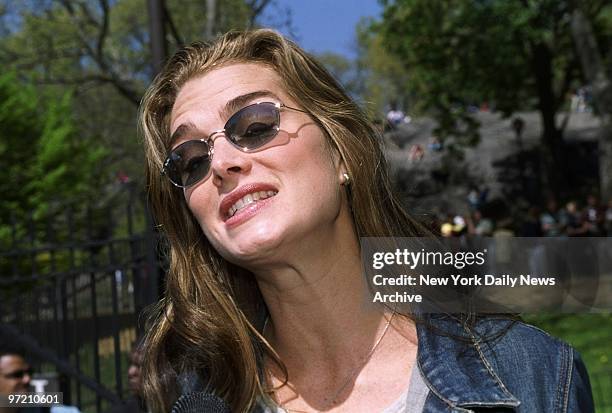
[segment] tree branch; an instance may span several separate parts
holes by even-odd
[[[36,81],[40,84],[52,84],[73,85],[77,85],[90,82],[111,84],[123,96],[136,106],[139,106],[140,102],[140,94],[135,91],[118,78],[101,74],[92,74],[72,78],[52,77]]]
[[[56,77],[48,77],[35,81],[35,83],[40,84],[55,84],[70,85],[86,83],[91,82],[106,83],[112,80],[100,74],[91,74],[72,78]]]
[[[575,73],[578,68],[578,61],[573,56],[566,66],[564,72],[563,79],[558,90],[557,91],[555,99],[555,112],[559,109],[563,103],[571,85],[572,81],[574,78]]]
[[[183,46],[184,42],[178,31],[170,13],[167,7],[165,1],[163,4],[163,11],[167,22],[170,29],[171,34],[175,41],[175,42],[179,48]]]
[[[102,22],[97,42],[97,54],[101,57],[103,53],[104,44],[108,33],[109,23],[109,7],[108,0],[99,0],[99,3],[102,10]]]
[[[121,95],[128,99],[132,103],[138,106],[140,102],[140,93],[128,86],[112,68],[112,67],[106,60],[104,54],[103,46],[108,30],[108,5],[107,0],[100,0],[103,7],[104,20],[107,20],[102,25],[95,23],[100,31],[97,37],[97,43],[95,51],[90,45],[85,34],[82,30],[70,0],[61,0],[61,3],[67,11],[73,23],[77,28],[77,35],[85,50],[87,55],[92,58],[102,73],[99,80],[111,83]],[[83,11],[87,19],[95,21],[87,9]]]
[[[255,21],[263,11],[271,2],[273,0],[248,0],[247,5],[251,11],[249,26],[251,27],[254,25]]]
[[[579,55],[584,75],[586,79],[591,85],[593,89],[593,94],[598,105],[598,109],[602,111],[604,115],[612,116],[612,111],[608,108],[612,107],[612,82],[607,73],[591,24],[580,9],[577,8],[573,11],[571,27],[576,49]]]

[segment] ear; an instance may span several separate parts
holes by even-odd
[[[338,177],[338,181],[340,185],[347,185],[350,180],[350,176],[348,173],[344,159],[341,154],[338,148],[330,148],[333,165],[336,172],[336,176]]]

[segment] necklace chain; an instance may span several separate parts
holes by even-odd
[[[338,403],[337,399],[344,390],[348,385],[352,379],[356,376],[359,371],[370,359],[373,355],[385,336],[391,324],[392,320],[396,313],[395,309],[388,319],[383,331],[371,349],[368,353],[363,359],[359,365],[352,369],[346,380],[344,381],[342,385],[335,393],[331,399],[330,406],[334,406]],[[278,405],[287,412],[306,413],[302,411],[289,409],[285,407],[281,404]],[[262,336],[265,336],[265,332],[268,324],[269,316],[265,320],[262,332]]]

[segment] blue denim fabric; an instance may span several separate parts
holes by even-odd
[[[496,413],[592,413],[594,409],[589,379],[584,365],[577,352],[568,345],[532,326],[505,318],[483,318],[471,329],[447,316],[434,316],[417,323],[418,345],[417,365],[430,391],[424,406],[423,413],[465,413],[469,412]],[[193,374],[178,377],[183,396],[203,391],[202,382]],[[172,411],[182,413],[180,408]],[[255,408],[254,413],[261,409]]]
[[[588,375],[578,353],[569,346],[534,327],[523,323],[501,318],[489,318],[479,321],[472,330],[447,317],[433,317],[417,325],[418,339],[418,366],[430,392],[424,407],[424,413],[453,412],[487,412],[554,413],[558,412],[579,413],[595,412]]]

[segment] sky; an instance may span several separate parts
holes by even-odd
[[[377,0],[278,0],[281,9],[287,8],[291,9],[291,17],[295,35],[294,39],[302,47],[310,52],[317,53],[330,51],[349,57],[355,57],[355,29],[358,22],[362,17],[379,17],[383,9]],[[281,21],[286,16],[270,16],[271,19],[277,19]],[[292,37],[286,29],[280,28],[281,32]]]

